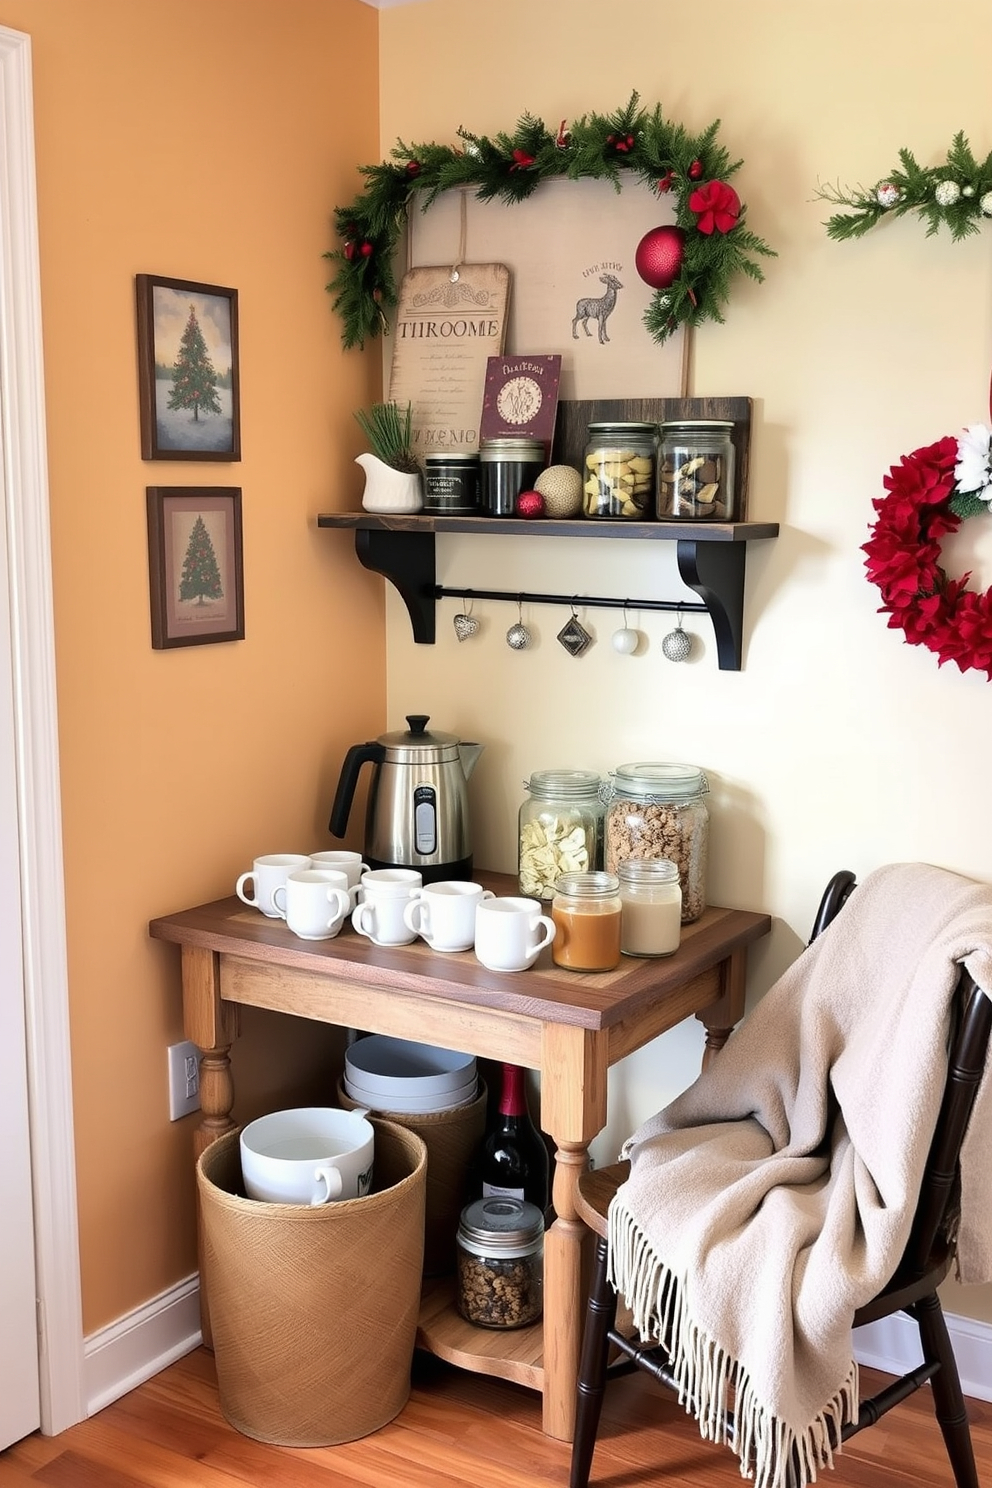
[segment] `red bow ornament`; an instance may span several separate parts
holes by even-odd
[[[693,191],[689,198],[689,207],[697,216],[697,226],[699,231],[707,235],[713,234],[714,229],[722,233],[728,232],[736,225],[741,209],[740,200],[735,190],[723,181],[710,181]]]

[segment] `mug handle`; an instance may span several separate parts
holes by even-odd
[[[327,890],[328,905],[335,904],[336,906],[329,924],[342,923],[352,906],[349,892],[330,885]],[[274,901],[277,895],[273,893]]]
[[[255,876],[251,870],[241,874],[236,883],[236,891],[237,895],[243,902],[252,907],[257,907],[257,900],[253,897],[249,897],[245,889],[246,882],[251,881],[253,896],[256,891]]]
[[[371,926],[365,927],[367,909],[371,912],[371,906],[367,905],[364,901],[360,901],[352,913],[351,918],[352,927],[359,934],[371,938],[374,932]]]
[[[429,935],[429,925],[424,925],[424,915],[427,911],[427,904],[422,898],[411,898],[404,908],[403,919],[405,926],[419,935]]]
[[[286,888],[285,884],[281,884],[274,889],[271,896],[273,906],[278,916],[285,919],[287,914],[285,899],[286,899]],[[284,902],[280,903],[279,897],[281,894]]]
[[[314,1179],[323,1183],[325,1191],[323,1196],[315,1195],[310,1202],[310,1207],[319,1207],[340,1196],[343,1188],[342,1176],[339,1169],[333,1166],[320,1166],[314,1170]]]
[[[496,897],[495,892],[488,890],[483,890],[483,891],[478,902],[482,902]]]
[[[534,920],[534,928],[543,927],[543,935],[531,949],[542,950],[554,940],[557,932],[557,926],[549,916],[541,915]]]

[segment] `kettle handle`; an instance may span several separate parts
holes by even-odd
[[[343,839],[347,829],[348,819],[360,768],[366,761],[381,763],[385,756],[385,747],[376,741],[350,746],[344,760],[332,808],[329,824],[330,834]]]

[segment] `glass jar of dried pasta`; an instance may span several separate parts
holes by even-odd
[[[632,763],[618,766],[604,792],[607,796],[605,828],[605,869],[618,874],[620,865],[628,859],[669,859],[677,865],[682,896],[681,923],[697,920],[705,907],[705,884],[708,850],[709,813],[704,798],[710,788],[703,770],[688,764]]]

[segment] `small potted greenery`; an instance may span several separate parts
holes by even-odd
[[[412,404],[400,408],[395,401],[372,404],[369,409],[356,411],[355,416],[370,444],[370,451],[355,458],[365,471],[366,485],[362,503],[366,510],[380,512],[416,512],[423,508],[423,492],[420,468],[412,447]]]

